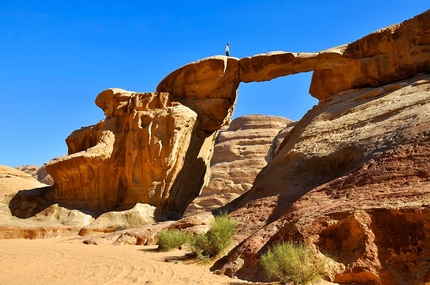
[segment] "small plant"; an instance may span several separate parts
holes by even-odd
[[[208,261],[212,259],[217,257],[225,252],[230,245],[232,241],[235,231],[237,225],[236,221],[230,219],[226,213],[222,213],[221,215],[217,216],[212,224],[211,229],[205,234],[196,236],[193,243],[191,244],[191,248],[192,252],[196,257],[202,261]]]
[[[284,243],[283,242],[270,249],[264,254],[261,257],[260,262],[266,274],[270,279],[284,282],[289,281],[293,281],[296,285],[300,284],[305,285],[322,277],[325,273],[326,261],[318,257],[312,248],[302,243],[296,245],[291,242]]]
[[[161,250],[165,251],[169,251],[175,249],[175,248],[179,248],[184,244],[189,243],[192,239],[193,235],[187,232],[175,230],[168,229],[164,229],[158,233],[158,239],[157,244]]]

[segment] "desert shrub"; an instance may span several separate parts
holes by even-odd
[[[165,251],[169,251],[175,249],[175,248],[179,248],[184,244],[189,243],[192,239],[193,235],[187,232],[175,230],[168,229],[164,229],[157,234],[158,239],[157,244],[161,250]]]
[[[197,256],[197,258],[203,261],[210,260],[217,257],[225,252],[230,245],[232,241],[235,231],[237,225],[236,221],[230,219],[226,213],[222,213],[221,215],[215,217],[215,219],[211,226],[211,229],[205,234],[197,235],[191,245],[191,250],[193,254]]]
[[[270,279],[284,282],[288,281],[292,281],[296,284],[307,284],[320,278],[325,274],[326,260],[318,257],[312,248],[302,243],[296,245],[291,242],[284,243],[283,242],[270,249],[260,257],[260,262],[266,274]]]

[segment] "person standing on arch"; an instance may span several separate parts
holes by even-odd
[[[226,56],[230,56],[229,49],[230,45],[228,42],[227,45],[225,47],[225,52]]]

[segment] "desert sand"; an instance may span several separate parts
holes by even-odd
[[[178,250],[170,252],[161,252],[156,250],[157,246],[105,245],[87,245],[76,239],[70,238],[62,239],[48,239],[30,240],[22,239],[0,240],[0,284],[65,284],[173,284],[177,285],[206,284],[216,285],[225,284],[253,284],[247,282],[215,274],[210,271],[208,266],[193,264],[186,264],[186,262],[174,260],[175,258],[184,256],[185,252]],[[167,263],[166,259],[173,259]]]

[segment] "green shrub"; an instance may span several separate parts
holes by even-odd
[[[286,243],[281,243],[268,250],[266,253],[261,256],[260,262],[265,272],[270,279],[284,282],[288,281],[292,281],[296,284],[308,284],[313,281],[320,278],[324,275],[326,262],[325,259],[319,258],[313,250],[308,246],[302,243],[297,245],[290,242]]]
[[[191,240],[193,235],[187,232],[175,230],[168,229],[164,229],[158,233],[158,239],[157,244],[161,250],[165,251],[169,251],[175,249],[175,248],[179,248],[184,244],[189,243]]]
[[[232,241],[235,231],[237,225],[236,221],[229,218],[225,212],[220,215],[215,217],[215,219],[211,226],[211,228],[206,234],[202,235],[197,235],[191,245],[191,249],[193,254],[197,256],[197,258],[203,261],[210,260],[217,257],[225,252],[230,245]]]

